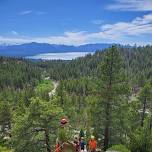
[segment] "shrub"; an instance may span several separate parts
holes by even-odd
[[[112,150],[120,152],[131,152],[131,151],[127,149],[124,145],[115,145],[113,146],[107,150]]]
[[[13,152],[5,147],[1,147],[0,145],[0,152]]]

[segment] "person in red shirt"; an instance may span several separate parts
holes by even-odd
[[[61,152],[61,149],[60,144],[58,140],[57,138],[55,148],[55,152]]]
[[[89,148],[90,152],[96,152],[97,145],[97,141],[95,140],[94,136],[91,136],[91,138],[89,142]]]

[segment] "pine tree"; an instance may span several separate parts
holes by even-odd
[[[55,104],[51,102],[48,102],[44,100],[37,98],[33,98],[29,107],[28,109],[27,107],[25,113],[18,115],[18,113],[14,114],[14,120],[13,118],[14,124],[12,130],[12,139],[14,148],[16,152],[26,151],[30,151],[34,152],[41,151],[43,152],[45,148],[47,152],[50,152],[51,150],[52,141],[51,137],[54,138],[57,131],[58,125],[63,113],[62,109]]]
[[[150,108],[152,104],[152,89],[150,85],[151,84],[145,84],[145,85],[140,92],[139,97],[139,99],[141,103],[141,127],[145,126],[144,125],[144,121],[146,117],[146,111],[147,109],[148,111],[147,112],[150,111]]]
[[[122,59],[118,50],[114,45],[113,47],[106,51],[105,54],[104,58],[101,65],[101,74],[100,81],[101,87],[100,85],[101,98],[101,102],[103,102],[99,105],[102,105],[104,111],[102,116],[104,120],[104,150],[107,150],[108,146],[109,148],[110,138],[110,132],[112,125],[112,120],[114,119],[112,115],[114,113],[111,113],[115,110],[115,106],[119,106],[120,103],[116,100],[119,100],[120,96],[124,94],[126,89],[125,86],[125,75],[122,69],[123,69]]]

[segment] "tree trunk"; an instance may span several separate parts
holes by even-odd
[[[109,134],[110,120],[110,105],[108,102],[106,105],[106,121],[104,133],[105,137],[104,138],[104,150],[105,152],[108,148],[109,142]]]
[[[141,127],[145,126],[144,125],[144,122],[146,109],[146,97],[143,105],[142,113],[141,122]]]
[[[45,131],[45,138],[46,148],[47,152],[51,152],[51,149],[49,143],[49,134],[47,128]]]
[[[149,125],[150,128],[150,132],[152,129],[152,117],[151,115],[150,122],[150,127]]]
[[[106,106],[105,107],[106,121],[104,133],[105,137],[104,138],[104,151],[105,151],[107,150],[109,146],[110,134],[110,129],[109,131],[110,127],[110,123],[111,119],[110,120],[111,110],[111,105],[112,97],[111,99],[112,94],[111,93],[112,89],[112,85],[113,71],[113,52],[111,55],[111,59],[110,66],[108,74],[109,73],[108,77],[109,75],[109,82],[107,88],[107,93],[108,93]]]

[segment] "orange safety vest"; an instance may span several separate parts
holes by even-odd
[[[97,144],[96,140],[92,140],[92,138],[89,142],[89,146],[90,150],[96,150]]]

